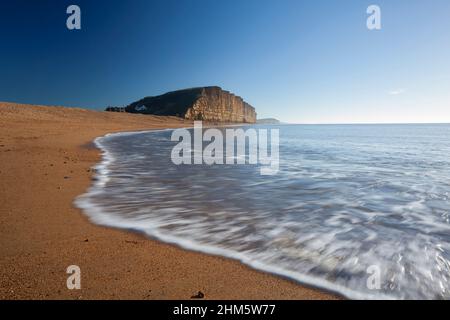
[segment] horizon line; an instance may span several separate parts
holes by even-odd
[[[420,124],[427,125],[425,124],[444,125],[449,125],[450,123],[450,122],[346,122],[338,123],[340,122],[332,123],[334,122],[326,123],[297,123],[281,122],[278,124],[283,125],[416,125]]]
[[[297,122],[299,123],[286,122],[279,120],[281,122],[278,124],[271,124],[274,125],[414,125],[425,125],[429,124],[440,125],[450,125],[450,121],[448,122],[337,122],[335,123],[331,122],[317,123],[313,122],[309,123],[305,123]],[[9,101],[4,101],[0,100],[0,103],[5,103],[20,104],[36,106],[55,107],[71,108],[75,108],[89,110],[93,111],[104,112],[105,110],[100,107],[86,108],[87,107],[74,106],[51,104],[37,104],[25,102]],[[266,117],[260,119],[265,119],[269,118],[278,119],[275,117]]]

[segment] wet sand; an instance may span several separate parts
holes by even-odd
[[[191,122],[179,118],[92,111],[75,108],[35,106],[0,102],[0,299],[189,299],[199,291],[203,292],[206,299],[336,299],[335,295],[300,285],[291,281],[251,269],[236,261],[184,250],[174,246],[148,239],[138,234],[91,224],[81,211],[73,206],[73,200],[90,186],[93,173],[90,168],[100,160],[100,153],[91,143],[94,138],[112,132],[181,127],[191,126]],[[66,268],[70,265],[78,265],[81,269],[81,290],[68,290],[66,286]]]

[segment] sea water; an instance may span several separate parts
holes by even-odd
[[[350,298],[437,299],[450,297],[450,125],[440,124],[404,125],[300,125],[256,126],[252,128],[279,129],[279,171],[276,175],[262,176],[257,165],[174,165],[170,157],[172,149],[177,142],[171,141],[171,130],[112,134],[96,139],[96,144],[103,152],[103,160],[97,167],[93,186],[75,201],[94,223],[143,232],[148,236],[193,250],[234,258],[257,269],[281,275],[303,283],[334,291]]]

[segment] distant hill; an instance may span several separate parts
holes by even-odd
[[[257,119],[256,123],[259,124],[278,124],[282,123],[278,120],[274,118],[265,118],[261,119]]]

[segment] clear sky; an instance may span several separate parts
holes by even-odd
[[[347,0],[343,1],[321,0],[266,1],[262,0],[176,0],[82,1],[78,0],[30,1],[14,0],[0,2],[0,101],[102,108],[108,105],[125,105],[142,97],[188,87],[218,85],[241,96],[256,108],[259,117],[275,117],[286,122],[309,123],[450,122],[450,0]],[[370,31],[366,28],[367,7],[374,3],[381,7],[382,30]],[[71,31],[66,28],[66,7],[75,3],[81,7],[81,30]]]

